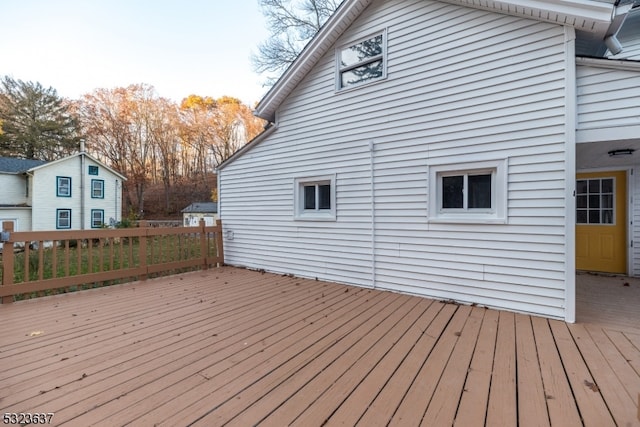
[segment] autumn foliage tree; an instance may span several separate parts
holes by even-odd
[[[217,99],[192,95],[186,98],[178,105],[172,101],[158,96],[152,86],[141,84],[116,89],[99,89],[82,97],[76,105],[86,140],[87,149],[128,178],[124,185],[125,203],[132,212],[141,213],[145,210],[145,192],[149,185],[163,184],[165,210],[169,211],[173,188],[178,183],[184,181],[199,182],[206,186],[216,166],[222,162],[262,130],[264,121],[253,116],[252,110],[237,99],[229,97]],[[207,187],[206,191],[210,194],[212,189]]]

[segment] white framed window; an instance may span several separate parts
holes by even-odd
[[[459,164],[433,165],[429,167],[429,221],[440,222],[506,223],[507,191],[507,159],[487,161]]]
[[[294,218],[298,220],[315,220],[336,221],[336,175],[329,175],[301,178],[294,179]]]
[[[336,51],[336,86],[338,91],[371,82],[386,78],[386,29],[378,33],[340,47]]]

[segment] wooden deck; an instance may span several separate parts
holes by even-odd
[[[212,270],[0,306],[0,412],[55,412],[52,425],[77,426],[152,426],[287,425],[502,426],[640,426],[638,407],[640,388],[640,330],[582,323],[572,324],[547,319],[329,283],[226,267]]]

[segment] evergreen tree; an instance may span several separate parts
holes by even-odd
[[[39,83],[25,82],[5,76],[0,82],[0,121],[2,125],[2,133],[0,133],[0,156],[4,156],[51,161],[77,151],[79,144],[78,122],[70,110],[70,106],[65,100],[58,96],[56,90],[50,87],[46,89]]]

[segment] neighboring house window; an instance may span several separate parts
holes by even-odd
[[[296,179],[294,185],[294,201],[295,199],[294,214],[295,218],[301,220],[336,220],[336,212],[335,175],[328,175],[318,177],[300,178]]]
[[[350,45],[339,48],[336,55],[337,59],[337,86],[339,90],[362,84],[368,82],[382,79],[386,77],[386,31],[383,32]]]
[[[64,177],[58,176],[57,179],[57,188],[56,195],[59,197],[71,197],[71,178],[69,177]]]
[[[71,209],[56,209],[56,229],[71,229]]]
[[[506,187],[506,160],[501,160],[455,165],[444,165],[430,166],[429,171],[429,221],[458,222],[482,222],[499,223],[506,222],[506,204],[507,200]]]
[[[104,198],[104,181],[102,180],[98,180],[95,179],[91,180],[91,197],[94,198]]]
[[[103,226],[104,222],[104,210],[96,209],[92,209],[91,212],[91,227],[94,228],[100,228]]]
[[[615,220],[614,206],[615,206],[614,194],[615,184],[615,178],[599,178],[579,180],[576,183],[576,204],[577,208],[576,215],[576,220],[578,224],[614,224]]]
[[[88,168],[88,174],[91,175],[99,175],[99,171],[98,166],[93,165],[89,165]]]

